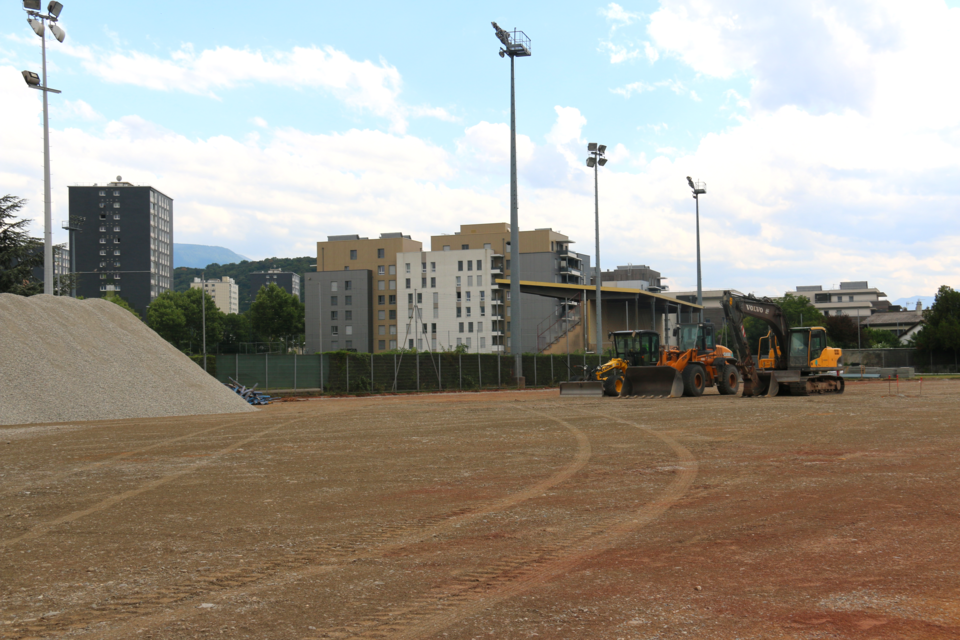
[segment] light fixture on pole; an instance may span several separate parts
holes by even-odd
[[[699,211],[699,195],[706,194],[706,183],[697,181],[696,183],[687,175],[687,181],[692,191],[696,204],[696,241],[697,263],[697,304],[701,307],[699,310],[699,322],[703,324],[701,263],[700,250]]]
[[[596,295],[596,347],[598,356],[602,354],[602,340],[603,336],[601,310],[601,276],[599,230],[598,180],[598,166],[603,166],[608,162],[605,157],[606,145],[595,143],[588,143],[588,150],[589,156],[586,161],[587,167],[594,168],[595,178],[595,216],[596,258],[595,273]]]
[[[50,30],[59,42],[63,42],[66,34],[56,23],[63,7],[61,3],[54,0],[48,4],[48,15],[40,14],[40,0],[23,0],[23,7],[27,12],[28,16],[27,20],[33,30],[41,38],[42,62],[42,79],[35,72],[25,71],[21,72],[29,88],[43,91],[43,116],[44,184],[44,294],[52,295],[54,275],[53,262],[51,197],[49,147],[48,109],[47,92],[60,93],[59,91],[48,87],[46,74],[45,35],[45,22],[49,22]]]
[[[515,30],[511,32],[500,28],[496,22],[491,22],[497,37],[503,45],[499,52],[501,58],[509,55],[511,67],[511,99],[510,116],[511,120],[510,157],[511,199],[510,208],[511,212],[510,225],[511,229],[510,254],[511,265],[510,269],[511,339],[510,349],[515,358],[515,376],[518,382],[523,378],[522,361],[522,327],[521,316],[520,261],[517,180],[516,139],[515,95],[515,57],[527,57],[531,55],[530,40],[522,31]]]

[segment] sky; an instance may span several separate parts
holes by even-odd
[[[699,204],[703,287],[778,296],[798,286],[866,279],[892,299],[933,295],[941,284],[960,288],[960,95],[953,80],[960,55],[960,3],[954,0],[872,1],[648,0],[639,2],[305,3],[280,12],[262,3],[141,3],[67,2],[60,17],[66,41],[47,40],[49,85],[63,93],[49,96],[54,242],[66,241],[68,185],[102,184],[116,178],[154,187],[174,199],[174,242],[224,246],[253,258],[316,255],[316,243],[329,235],[403,232],[429,246],[430,236],[456,232],[461,224],[509,221],[509,58],[502,59],[491,22],[527,33],[533,56],[516,60],[520,227],[526,229],[550,227],[571,237],[577,250],[595,256],[593,171],[585,166],[587,142],[607,144],[609,164],[599,170],[600,264],[605,269],[628,264],[650,265],[674,291],[696,289],[696,211],[685,176],[707,183]],[[0,19],[0,191],[26,198],[34,236],[43,235],[42,110],[40,92],[27,89],[20,70],[40,71],[40,43],[17,0],[4,0]]]

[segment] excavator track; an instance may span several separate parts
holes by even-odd
[[[798,381],[786,382],[780,382],[780,395],[800,396],[804,396],[830,394],[843,394],[845,385],[843,378],[838,376],[813,376]]]

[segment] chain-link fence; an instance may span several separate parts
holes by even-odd
[[[861,365],[867,367],[893,368],[902,367],[913,367],[917,372],[932,373],[954,373],[960,371],[960,360],[955,352],[921,352],[915,349],[905,348],[890,348],[888,349],[843,349],[843,365]]]
[[[215,376],[224,383],[232,379],[248,387],[257,385],[259,389],[313,389],[328,393],[380,393],[389,392],[469,390],[515,387],[515,357],[508,354],[470,354],[415,352],[411,353],[365,354],[337,352],[315,355],[223,354],[216,356]],[[592,354],[533,355],[529,353],[521,358],[526,387],[556,386],[560,382],[580,378],[585,368],[597,367],[602,357]]]

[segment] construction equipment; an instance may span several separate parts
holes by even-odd
[[[844,392],[844,381],[840,374],[841,370],[842,350],[827,346],[826,331],[823,327],[790,328],[781,308],[773,300],[725,291],[722,300],[723,309],[732,329],[739,358],[737,365],[743,378],[743,397],[787,395],[804,395]],[[750,349],[743,321],[748,316],[762,320],[771,328],[758,347],[767,339],[766,357],[755,361]]]
[[[615,356],[607,362],[586,371],[583,380],[560,383],[560,395],[565,396],[631,396],[635,395],[677,397],[683,394],[683,383],[678,370],[670,366],[664,367],[657,366],[661,359],[660,338],[658,332],[643,330],[633,331],[619,331],[608,334],[612,339]]]
[[[739,389],[740,377],[736,364],[736,359],[729,348],[715,343],[714,326],[710,323],[686,323],[673,328],[678,344],[674,346],[665,346],[659,365],[672,367],[680,373],[683,383],[683,395],[693,397],[701,396],[705,388],[716,386],[721,395],[736,395]]]

